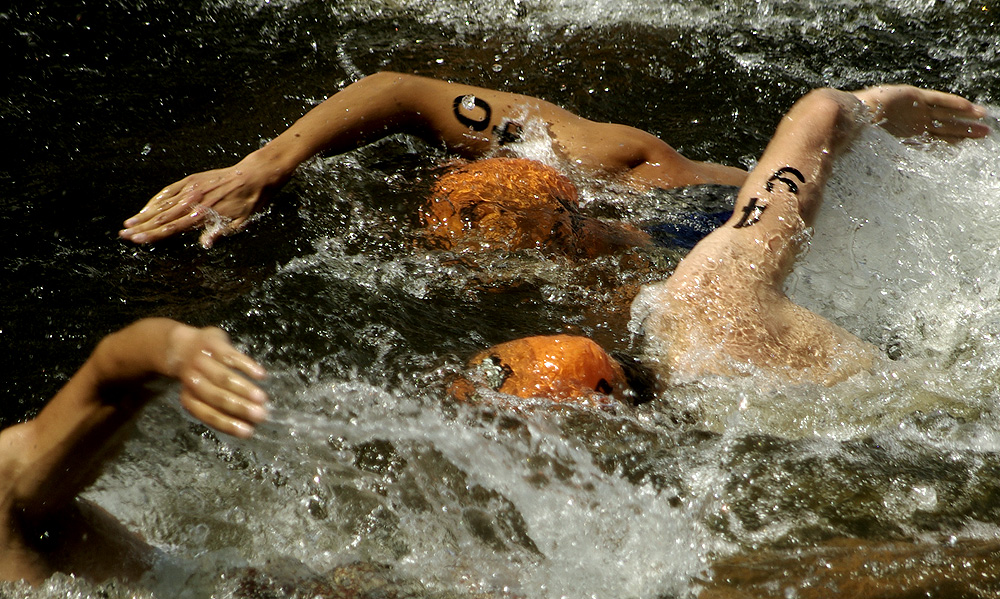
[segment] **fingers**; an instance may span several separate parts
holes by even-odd
[[[184,185],[180,182],[166,188],[159,194],[149,201],[140,212],[123,223],[125,227],[119,233],[120,237],[138,244],[150,243],[196,227],[204,218],[205,195],[196,189],[194,185]]]
[[[266,375],[265,369],[249,357],[233,348],[224,332],[215,328],[199,330],[200,341],[197,352],[190,356],[180,378],[182,383],[181,404],[190,413],[205,424],[222,432],[243,438],[251,437],[256,426],[268,418],[268,395],[251,380],[262,380]]]
[[[148,224],[166,212],[179,206],[186,206],[198,199],[194,197],[194,186],[185,179],[169,186],[156,195],[135,215],[124,222],[124,227],[133,227]],[[186,195],[187,201],[183,201]]]
[[[982,107],[968,102],[968,106],[946,107],[940,106],[931,106],[930,111],[931,121],[927,131],[935,135],[946,139],[953,138],[961,139],[966,138],[981,138],[987,136],[990,132],[990,127],[983,123],[973,119],[980,119],[986,116],[986,110]]]
[[[973,119],[980,119],[986,116],[987,113],[985,108],[970,101],[960,96],[954,94],[932,90],[921,90],[924,102],[933,109],[937,109],[959,117]]]
[[[185,186],[187,179],[183,179],[168,186],[149,200],[149,201],[138,213],[124,222],[125,227],[135,226],[147,222],[164,209],[164,205],[172,205],[174,197],[180,195]]]
[[[988,115],[985,107],[976,104],[958,95],[932,90],[920,90],[921,100],[928,106],[930,121],[926,130],[935,135],[950,141],[966,138],[981,138],[989,134],[990,128],[979,120]]]
[[[202,232],[199,238],[199,242],[204,249],[210,249],[214,244],[215,240],[220,237],[234,233],[242,229],[248,219],[243,217],[232,220],[220,217],[217,213],[212,212],[210,216],[205,219],[206,223]]]
[[[973,123],[951,119],[945,119],[943,120],[935,119],[928,130],[932,134],[947,141],[957,142],[963,139],[972,139],[983,138],[989,134],[990,129],[987,125],[980,123]]]
[[[199,237],[199,244],[205,249],[209,249],[213,246],[215,241],[222,233],[212,229],[206,228]]]
[[[208,352],[202,352],[214,362],[226,368],[237,370],[247,376],[257,380],[263,380],[267,374],[265,369],[253,359],[238,350],[230,343],[228,335],[222,330],[216,327],[210,327],[202,330],[204,334],[214,338],[212,347]]]
[[[203,392],[192,392],[186,387],[181,390],[180,403],[192,416],[213,429],[240,438],[249,438],[255,433],[256,426],[267,419],[266,409],[259,406],[249,408],[234,397],[221,394],[205,402],[206,396]],[[263,417],[253,411],[263,411]]]

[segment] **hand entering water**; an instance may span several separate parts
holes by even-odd
[[[261,207],[268,195],[284,183],[289,175],[262,163],[260,154],[252,154],[234,166],[194,174],[168,186],[150,200],[141,211],[124,222],[125,229],[120,231],[120,237],[138,244],[150,243],[198,227],[204,228],[199,241],[203,247],[210,248],[218,237],[241,230],[253,213]]]
[[[987,116],[986,109],[960,96],[944,92],[922,89],[906,85],[871,87],[854,93],[865,105],[871,114],[873,122],[898,137],[908,137],[926,134],[953,142],[969,138],[982,138],[989,134],[991,128],[978,120]]]
[[[172,330],[170,347],[167,354],[168,376],[181,382],[180,403],[193,416],[205,424],[219,431],[243,438],[251,436],[256,426],[267,419],[267,395],[251,381],[266,377],[266,371],[256,362],[233,347],[226,333],[217,327],[198,329],[181,326]]]
[[[198,329],[164,318],[144,319],[104,338],[81,368],[34,419],[0,431],[0,581],[26,580],[35,585],[57,571],[79,575],[98,582],[110,577],[138,578],[149,565],[150,548],[100,508],[76,497],[100,475],[103,465],[121,449],[127,427],[154,396],[146,384],[157,377],[181,381],[180,403],[196,418],[219,431],[244,438],[252,435],[256,426],[268,418],[266,394],[254,383],[267,374],[260,365],[233,347],[225,333],[217,328]]]

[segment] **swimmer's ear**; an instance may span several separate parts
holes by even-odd
[[[513,373],[513,369],[503,361],[501,357],[495,354],[490,355],[477,366],[485,378],[485,383],[494,390],[499,390]]]

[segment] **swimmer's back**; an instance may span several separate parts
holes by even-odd
[[[874,348],[828,320],[791,302],[778,285],[782,279],[769,274],[780,271],[782,265],[767,262],[780,254],[761,252],[754,241],[733,233],[731,228],[718,230],[700,243],[697,249],[682,261],[669,279],[643,288],[633,303],[633,320],[641,326],[646,353],[651,365],[674,380],[684,381],[711,375],[746,375],[766,370],[783,379],[831,384],[871,366],[875,355]]]

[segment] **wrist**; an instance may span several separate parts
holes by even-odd
[[[158,373],[164,376],[177,379],[183,364],[184,349],[193,343],[198,331],[196,328],[179,322],[167,320],[168,328],[163,337],[165,342],[164,350],[159,353],[159,362]]]
[[[177,366],[173,357],[184,330],[192,328],[167,318],[148,318],[136,322],[103,338],[98,344],[89,360],[93,373],[99,384],[142,379],[157,375],[170,376]]]
[[[288,143],[280,135],[262,147],[246,156],[237,166],[244,167],[247,172],[257,173],[266,187],[279,187],[289,180],[300,164],[312,155],[304,149]]]
[[[885,120],[884,111],[884,106],[881,100],[881,88],[875,87],[853,92],[860,104],[858,112],[860,119],[874,125],[878,125]]]

